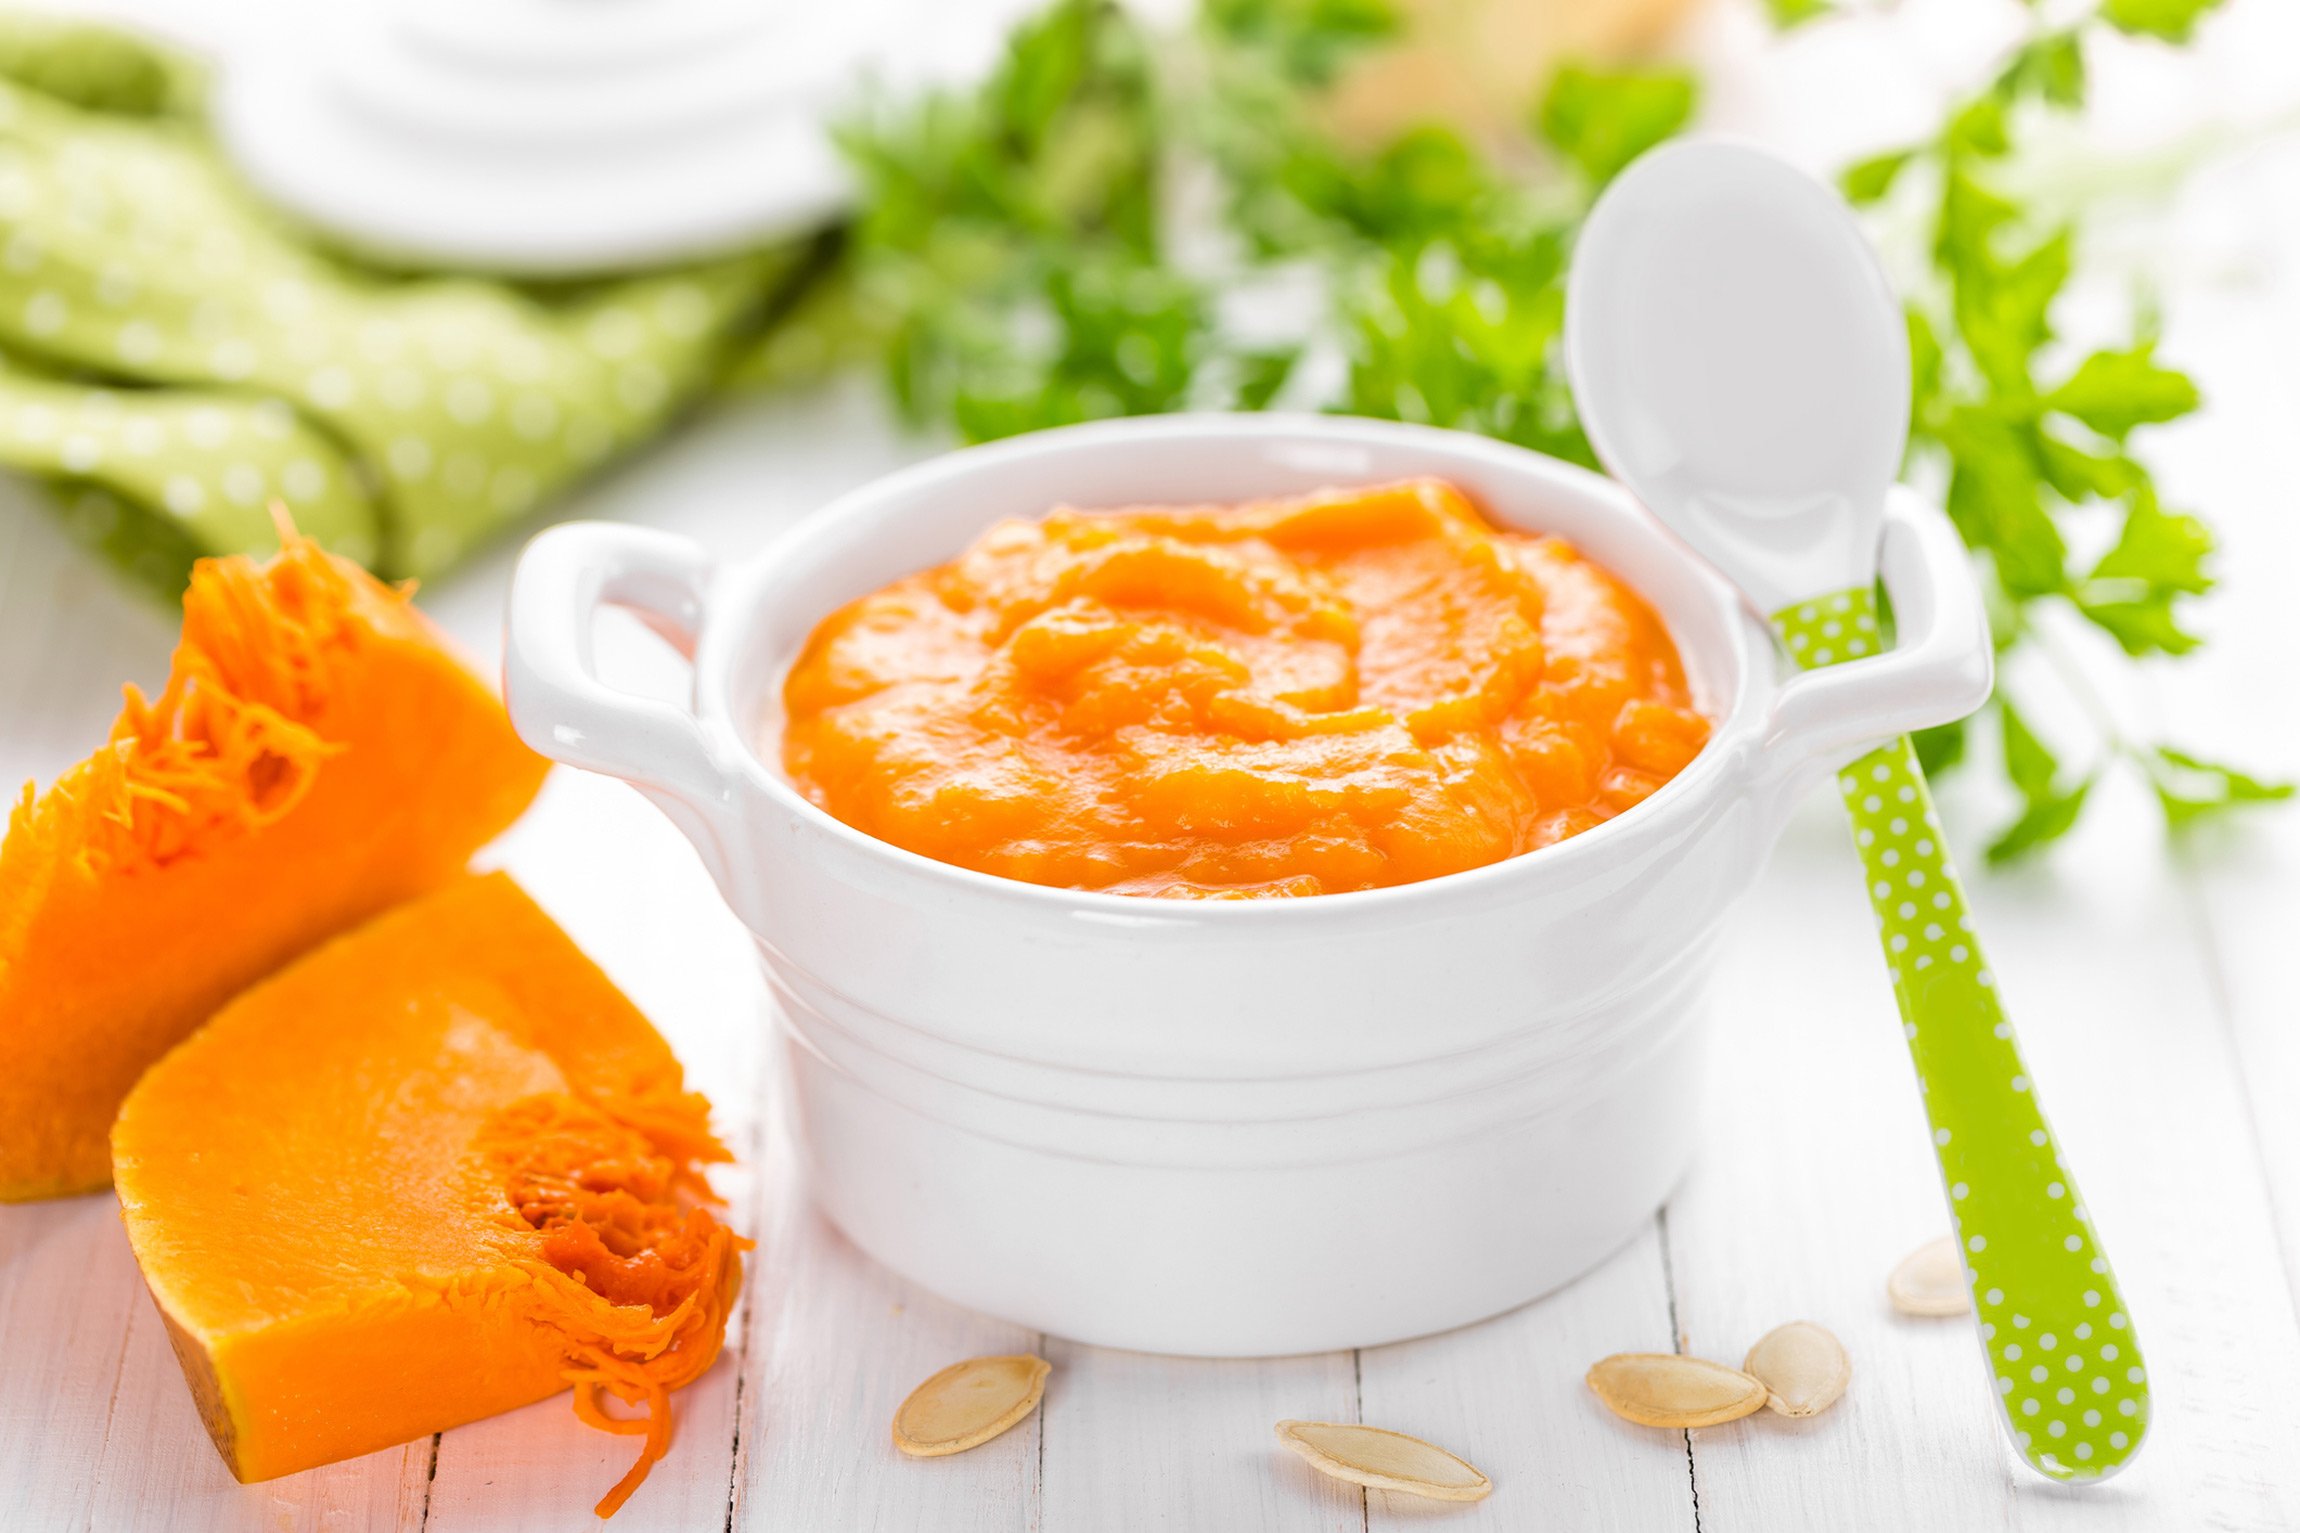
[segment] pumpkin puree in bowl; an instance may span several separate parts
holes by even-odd
[[[905,578],[836,612],[818,626],[786,679],[780,755],[791,780],[819,807],[866,834],[943,862],[1046,886],[1168,897],[1300,896],[1387,887],[1481,866],[1552,844],[1633,807],[1684,767],[1708,739],[1665,627],[1638,594],[1560,539],[1499,530],[1449,483],[1423,479],[1246,504],[1056,511],[1042,520],[1000,522],[954,562]]]

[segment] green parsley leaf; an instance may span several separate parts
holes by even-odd
[[[1839,185],[1848,200],[1858,206],[1868,205],[1881,200],[1888,194],[1901,173],[1915,158],[1915,151],[1904,150],[1880,154],[1854,163],[1839,174]]]
[[[1969,545],[1990,554],[2004,588],[2015,597],[2054,594],[2066,588],[2066,543],[2043,504],[2038,466],[2026,448],[2021,431],[1986,406],[1956,405],[1938,432],[1951,455],[1952,465],[1946,509]]]
[[[2010,147],[2004,102],[1997,94],[1989,93],[1975,98],[1952,116],[1944,133],[1944,143],[1950,155],[1992,158],[2005,154]]]
[[[2058,760],[2029,726],[2008,698],[2000,693],[1995,702],[1999,718],[2003,763],[2008,779],[2024,797],[2032,801],[2056,796],[2055,784],[2059,769]]]
[[[2148,36],[2176,43],[2187,43],[2200,19],[2218,6],[2221,0],[2105,0],[2100,11],[2102,19],[2119,30],[2132,35]]]
[[[2065,835],[2078,822],[2093,782],[2089,777],[2068,792],[2031,801],[2016,821],[1987,847],[1986,858],[1992,866],[2012,862]]]
[[[1954,285],[1955,324],[1974,360],[1995,390],[2020,395],[2029,389],[2029,361],[2051,334],[2048,321],[2049,308],[2068,278],[2071,260],[2071,236],[2064,228],[2015,261],[2002,266],[1983,251],[1960,265]]]
[[[1298,346],[1240,353],[1235,364],[1232,396],[1227,407],[1248,412],[1266,410],[1289,379],[1302,354]]]
[[[1991,865],[2007,863],[2066,834],[2077,822],[2094,779],[2088,777],[2065,791],[2059,785],[2060,763],[2027,723],[2008,697],[2000,691],[1995,701],[2004,771],[2024,800],[2023,812],[1986,850]]]
[[[2126,351],[2100,351],[2086,358],[2074,374],[2047,397],[2051,408],[2074,417],[2109,438],[2119,441],[2140,425],[2172,421],[2197,409],[2201,401],[2196,387],[2185,374],[2158,366],[2153,359],[2153,343],[2146,343]]]
[[[2243,805],[2287,801],[2294,797],[2295,785],[2289,782],[2270,783],[2227,766],[2208,761],[2169,746],[2157,746],[2150,764],[2151,781],[2169,823],[2176,831]]]
[[[1935,414],[1933,404],[1941,389],[1943,351],[1933,326],[1921,309],[1911,306],[1905,312],[1912,376],[1912,419],[1920,424],[1931,421]]]
[[[2144,477],[2130,490],[2117,540],[2070,592],[2079,613],[2106,632],[2130,655],[2184,654],[2201,641],[2182,626],[2178,606],[2182,599],[2204,593],[2213,583],[2204,566],[2213,546],[2212,534],[2197,517],[2163,510]]]
[[[2052,106],[2074,109],[2083,105],[2086,88],[2086,67],[2079,34],[2073,30],[2039,36],[2017,51],[1999,76],[1991,94],[2009,103],[2033,96]]]
[[[1446,127],[1429,125],[1407,131],[1351,175],[1331,211],[1366,239],[1399,248],[1414,248],[1462,226],[1491,194],[1491,184],[1482,161],[1459,135]]]
[[[1371,45],[1396,35],[1400,18],[1386,0],[1202,0],[1199,20],[1211,33],[1236,48],[1255,51],[1291,83],[1316,87],[1330,83],[1347,63]]]
[[[2083,616],[2110,634],[2127,654],[2137,657],[2152,654],[2181,655],[2192,650],[2202,641],[2181,628],[2172,597],[2168,592],[2152,591],[2124,600],[2103,599],[2087,591],[2079,595],[2077,605]]]
[[[1602,69],[1570,63],[1556,73],[1538,108],[1537,122],[1542,139],[1580,170],[1592,188],[1601,187],[1644,151],[1680,132],[1690,120],[1697,102],[1697,82],[1689,72],[1677,69]]]
[[[2071,503],[2115,498],[2136,487],[2142,473],[2130,459],[2118,454],[2098,454],[2075,446],[2041,425],[2035,428],[2031,439],[2041,477],[2056,493]]]
[[[1990,264],[1995,231],[2018,219],[2018,206],[1986,187],[1963,161],[1953,158],[1947,166],[1935,243],[1935,259],[1954,279],[1969,271],[1985,274]]]
[[[2181,597],[2201,594],[2213,584],[2203,565],[2214,544],[2209,530],[2193,516],[2162,511],[2149,491],[2135,493],[2118,539],[2078,587],[2075,602],[2084,616],[2108,632],[2130,655],[2183,654],[2201,641],[2181,627],[2176,606]]]
[[[2137,494],[2115,545],[2094,565],[2090,580],[2138,580],[2184,594],[2201,594],[2213,584],[2203,565],[2215,546],[2211,531],[2194,516],[2162,510],[2152,493]]]
[[[1920,766],[1929,777],[1938,776],[1958,765],[1964,758],[1968,741],[1966,721],[1960,721],[1919,731],[1912,738]]]
[[[1774,26],[1780,30],[1790,30],[1830,14],[1835,8],[1830,0],[1765,0],[1766,11]]]

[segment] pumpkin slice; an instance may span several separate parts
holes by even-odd
[[[131,686],[107,745],[14,808],[0,862],[0,1201],[101,1189],[110,1173],[106,1136],[121,1099],[146,1067],[237,992],[318,942],[458,875],[472,852],[516,818],[537,791],[547,764],[519,743],[491,689],[456,657],[407,596],[289,532],[277,558],[202,560],[185,595],[183,632],[165,688],[151,701]]]
[[[611,1513],[669,1447],[668,1392],[698,1377],[717,1355],[740,1279],[740,1241],[703,1208],[702,1163],[727,1158],[668,1046],[626,998],[504,874],[466,878],[322,947],[238,998],[150,1070],[125,1101],[113,1132],[113,1171],[132,1248],[166,1324],[206,1425],[235,1476],[258,1481],[389,1446],[576,1387],[577,1414],[603,1429],[646,1435],[639,1462],[600,1506]],[[603,1393],[645,1407],[643,1418],[608,1415]]]

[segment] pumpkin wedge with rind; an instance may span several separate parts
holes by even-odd
[[[638,1465],[601,1507],[612,1511],[669,1445],[669,1392],[699,1375],[716,1356],[739,1282],[741,1243],[703,1207],[702,1163],[726,1158],[668,1048],[649,1023],[505,875],[469,877],[324,946],[238,998],[148,1072],[124,1103],[113,1134],[115,1175],[128,1234],[208,1427],[236,1477],[258,1481],[402,1442],[575,1387],[578,1413],[598,1426],[647,1434]],[[646,1407],[643,1420],[608,1416],[602,1392]]]
[[[201,560],[185,595],[183,632],[164,689],[150,701],[131,686],[107,744],[36,796],[27,786],[0,849],[0,1103],[0,1201],[98,1190],[110,1175],[106,1136],[122,1099],[146,1067],[236,993],[318,942],[460,874],[471,853],[515,819],[536,793],[548,764],[518,742],[495,695],[399,591],[291,533],[277,558]]]

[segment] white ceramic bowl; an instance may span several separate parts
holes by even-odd
[[[1718,578],[1606,479],[1536,454],[1461,433],[1328,417],[1163,417],[1065,429],[948,455],[846,496],[748,564],[722,571],[684,539],[623,526],[573,523],[543,533],[521,559],[510,610],[506,697],[522,737],[559,761],[633,780],[687,833],[760,947],[776,999],[790,1127],[820,1206],[864,1250],[937,1293],[1032,1327],[1104,1345],[1204,1355],[1281,1354],[1384,1342],[1466,1323],[1527,1301],[1578,1275],[1633,1234],[1681,1175],[1697,1142],[1706,984],[1726,909],[1755,876],[1790,802],[1818,776],[1885,737],[1962,715],[1987,695],[1990,650],[1963,548],[1940,515],[1906,500],[1890,509],[1883,555],[1902,636],[1890,653],[1779,682],[1767,633]],[[1054,507],[1249,498],[1424,474],[1451,478],[1503,523],[1562,534],[1644,592],[1669,623],[1714,739],[1679,777],[1626,814],[1548,849],[1472,871],[1387,890],[1255,903],[1166,901],[1038,887],[940,864],[862,835],[804,801],[757,742],[774,725],[783,671],[817,621],[840,604],[958,552],[991,522]],[[633,607],[694,654],[692,711],[609,691],[592,673],[588,634],[599,603]]]

